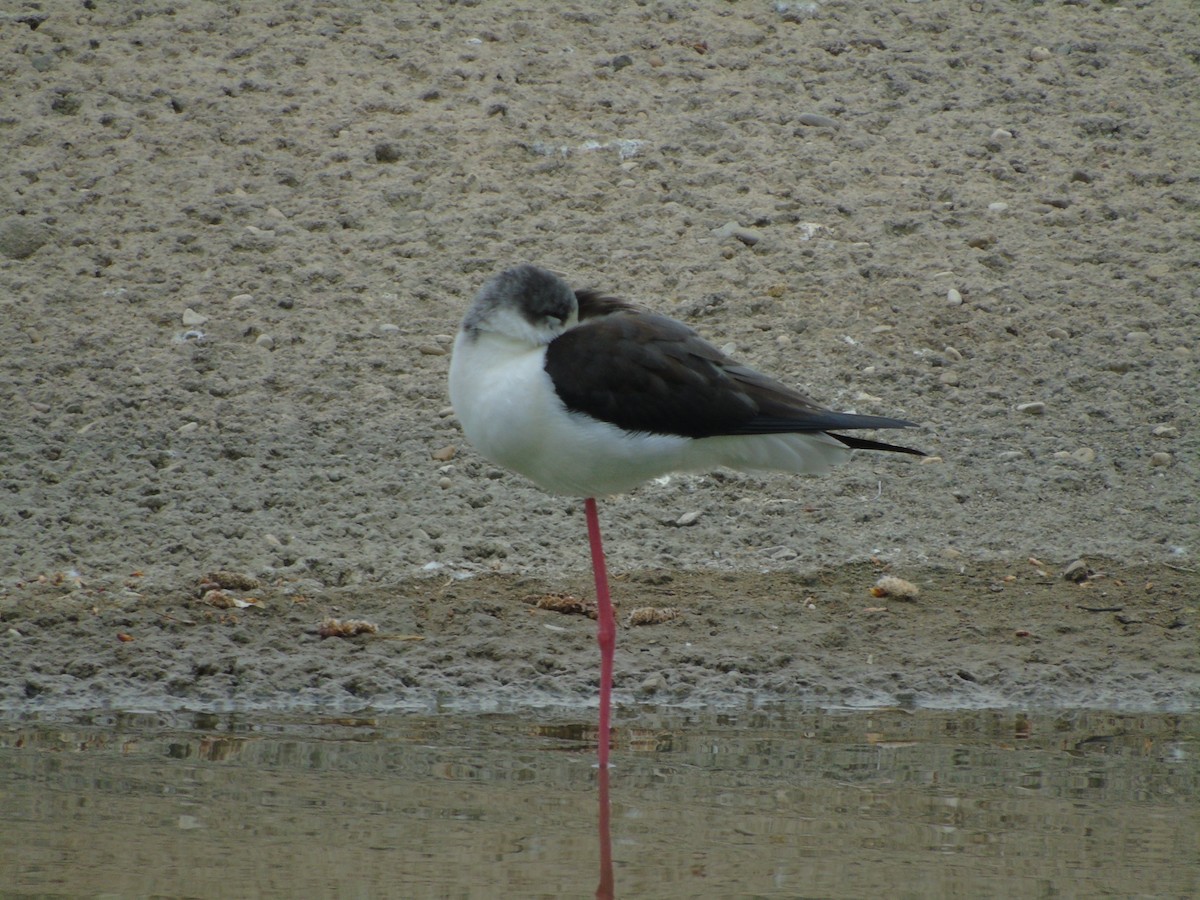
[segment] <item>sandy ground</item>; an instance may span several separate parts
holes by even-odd
[[[617,678],[624,696],[697,704],[775,696],[816,703],[1069,704],[1195,708],[1200,701],[1196,632],[1200,535],[1200,273],[1200,26],[1193,3],[765,2],[619,4],[359,3],[22,4],[0,16],[0,489],[0,703],[5,707],[313,704],[470,707],[587,700],[595,679],[589,620],[531,608],[529,596],[589,592],[581,510],[487,464],[464,445],[445,392],[449,342],[470,297],[494,270],[527,260],[683,319],[742,359],[839,408],[909,417],[923,426],[906,438],[933,460],[860,456],[824,480],[720,474],[671,478],[601,505],[623,616],[640,605],[679,607],[678,619],[623,631]],[[230,594],[262,605],[217,610],[196,583],[219,569],[257,580]],[[922,597],[902,604],[866,592],[884,572],[918,583]],[[326,616],[371,620],[377,634],[321,639],[313,632]],[[1067,582],[1060,570],[1082,556],[1095,576]]]

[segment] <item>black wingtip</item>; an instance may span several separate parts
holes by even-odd
[[[920,450],[854,436],[826,432],[851,449],[854,449],[903,453],[925,458],[928,454]],[[905,423],[907,427],[913,423]]]

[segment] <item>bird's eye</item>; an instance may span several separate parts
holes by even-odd
[[[564,323],[564,318],[557,315],[545,315],[545,321],[547,325],[553,328],[561,327]]]

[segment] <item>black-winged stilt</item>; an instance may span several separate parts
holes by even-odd
[[[833,432],[839,430],[912,427],[914,423],[892,418],[844,413],[822,408],[806,396],[726,356],[683,323],[593,291],[572,289],[561,277],[529,264],[502,271],[483,287],[464,318],[454,345],[449,384],[452,403],[467,438],[485,458],[523,475],[550,493],[584,498],[596,589],[601,658],[599,764],[606,771],[608,761],[615,625],[594,498],[627,491],[648,479],[678,471],[702,471],[722,467],[812,474],[824,472],[858,448],[923,455],[920,451]]]

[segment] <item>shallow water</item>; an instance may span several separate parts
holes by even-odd
[[[622,709],[614,736],[611,831],[617,897],[916,897],[1197,896],[1200,892],[1200,715],[1083,712],[1023,715],[1010,712],[753,710],[719,715]],[[292,718],[232,715],[174,716],[102,713],[11,720],[0,727],[0,885],[5,895],[88,896],[589,897],[598,878],[597,790],[591,715],[585,711],[464,717]]]

